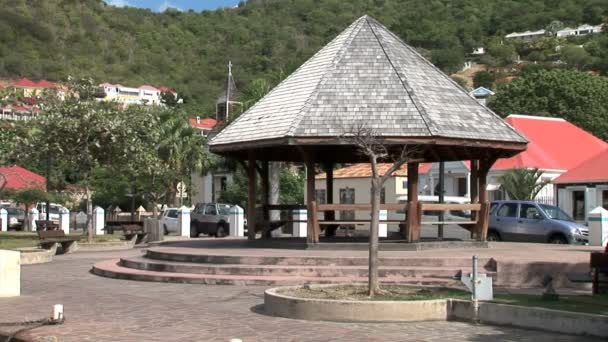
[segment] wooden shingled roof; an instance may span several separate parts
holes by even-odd
[[[499,142],[504,150],[524,150],[527,140],[489,109],[480,104],[452,80],[380,23],[369,16],[363,16],[357,20],[251,108],[228,126],[209,142],[210,151],[227,154],[235,154],[249,149],[275,146],[283,149],[287,146],[319,144],[344,145],[335,138],[347,135],[353,127],[364,126],[373,129],[376,135],[384,139],[413,139],[420,143],[458,145],[471,140],[471,145],[487,147]]]

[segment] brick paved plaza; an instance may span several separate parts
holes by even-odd
[[[142,250],[121,251],[123,252],[81,253],[56,257],[52,263],[22,266],[22,297],[0,300],[1,323],[41,318],[49,315],[53,304],[62,303],[65,307],[66,322],[62,325],[42,327],[20,335],[38,341],[228,341],[232,338],[239,338],[245,341],[572,341],[591,341],[591,339],[504,327],[488,326],[478,326],[466,323],[448,322],[361,324],[301,321],[270,317],[257,312],[263,302],[263,287],[225,286],[213,286],[143,282],[110,279],[92,275],[89,271],[94,262],[110,258],[140,255]]]

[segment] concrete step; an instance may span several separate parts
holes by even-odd
[[[128,268],[160,272],[225,275],[279,276],[318,277],[368,277],[368,265],[352,266],[343,266],[323,265],[319,266],[297,265],[256,265],[234,264],[211,264],[189,263],[154,260],[143,257],[120,259],[120,266]],[[380,265],[379,270],[380,277],[436,278],[460,279],[461,267],[437,267],[415,266],[388,266]]]
[[[322,256],[285,256],[233,255],[211,254],[206,251],[197,251],[192,249],[176,248],[167,248],[159,247],[148,249],[145,256],[150,259],[179,262],[183,262],[207,264],[228,264],[233,265],[237,264],[254,265],[271,265],[334,266],[364,266],[368,265],[368,257],[342,257],[338,256],[334,257]],[[413,266],[436,267],[458,267],[462,269],[470,269],[472,262],[470,258],[415,258],[381,257],[379,263],[384,266]],[[496,262],[491,258],[480,258],[479,263],[479,267],[489,271],[496,271]]]
[[[245,275],[202,274],[150,271],[124,267],[120,265],[120,259],[112,259],[93,264],[92,273],[102,276],[111,278],[142,281],[164,282],[198,284],[229,285],[258,285],[263,286],[329,283],[363,283],[367,282],[367,277],[316,277],[294,276],[267,276]],[[422,278],[400,277],[385,277],[380,279],[381,283],[390,284],[438,285],[443,286],[452,286],[459,285],[459,281],[443,278]]]

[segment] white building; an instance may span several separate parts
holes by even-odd
[[[105,93],[105,97],[101,99],[102,101],[115,102],[126,105],[137,104],[141,105],[156,106],[162,105],[162,92],[170,92],[177,98],[177,93],[169,88],[163,87],[156,87],[148,85],[144,85],[137,88],[124,86],[119,84],[104,83],[100,85]]]
[[[561,37],[578,36],[599,33],[601,33],[603,29],[603,25],[597,25],[593,26],[591,25],[585,24],[575,28],[565,28],[561,30],[557,31],[556,36]]]
[[[514,32],[506,35],[505,38],[508,39],[524,41],[531,41],[542,38],[546,35],[547,35],[547,31],[543,29],[541,30],[534,31]]]

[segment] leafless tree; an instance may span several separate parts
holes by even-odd
[[[412,160],[417,153],[417,148],[407,145],[403,145],[392,151],[385,145],[374,130],[363,124],[359,124],[351,129],[347,134],[343,135],[342,139],[351,143],[357,147],[361,153],[368,157],[370,161],[372,173],[371,186],[372,197],[371,198],[371,218],[369,244],[369,265],[368,288],[368,295],[372,297],[381,292],[379,284],[378,268],[379,266],[378,254],[379,244],[379,214],[381,191],[384,184],[394,172],[400,169],[403,165]],[[378,169],[378,162],[391,162],[392,164],[382,175]]]

